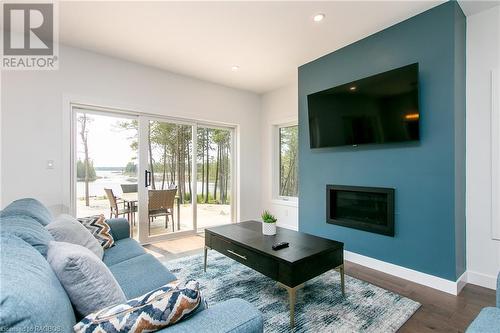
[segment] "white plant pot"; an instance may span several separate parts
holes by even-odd
[[[276,223],[268,223],[262,222],[262,233],[265,235],[275,235],[276,233]]]

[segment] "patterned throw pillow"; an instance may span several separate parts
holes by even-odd
[[[99,215],[89,217],[79,218],[78,217],[78,221],[88,229],[92,234],[99,242],[104,249],[111,248],[114,244],[114,240],[111,231],[110,226],[106,222],[104,215]]]
[[[87,316],[74,326],[75,333],[114,332],[128,332],[133,333],[152,332],[176,323],[208,307],[199,290],[199,283],[191,280],[187,282],[184,288],[179,288],[174,281],[170,283],[136,298],[130,300],[126,303],[108,307]]]

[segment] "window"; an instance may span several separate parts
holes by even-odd
[[[298,125],[289,126],[278,126],[279,146],[279,188],[278,195],[280,199],[295,198],[298,196]]]

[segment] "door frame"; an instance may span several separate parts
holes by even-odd
[[[147,108],[110,107],[81,101],[76,102],[81,99],[68,96],[63,97],[63,124],[65,129],[62,135],[68,139],[62,141],[64,146],[63,153],[63,165],[68,165],[69,173],[63,170],[63,184],[66,192],[63,210],[68,212],[71,216],[76,216],[76,161],[77,157],[76,140],[76,114],[84,110],[88,113],[132,119],[137,119],[139,123],[138,136],[140,146],[148,143],[144,139],[146,127],[141,125],[141,120],[149,119],[192,126],[193,155],[192,172],[192,192],[195,199],[197,194],[197,127],[231,130],[231,224],[236,222],[240,204],[238,196],[239,173],[238,168],[239,151],[237,150],[239,130],[239,125],[220,122],[198,120],[162,115],[140,111],[138,109],[146,110]],[[141,244],[146,244],[169,239],[178,238],[198,233],[197,222],[197,200],[192,200],[193,218],[193,229],[155,236],[141,237],[141,228],[138,227],[138,239]],[[147,164],[147,150],[139,148],[138,155],[139,166],[138,184],[144,184],[144,168]],[[139,186],[139,206],[146,200],[141,200],[141,187],[143,198],[145,194],[144,186]],[[65,146],[64,142],[70,142]],[[142,219],[138,218],[139,224]]]

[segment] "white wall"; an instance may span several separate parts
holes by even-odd
[[[298,208],[296,203],[284,202],[273,199],[273,167],[276,167],[272,160],[274,160],[273,151],[277,144],[273,140],[273,130],[276,125],[298,121],[298,97],[297,82],[295,81],[287,86],[262,95],[262,111],[261,126],[262,157],[261,161],[262,175],[262,205],[264,209],[267,209],[277,217],[279,226],[285,227],[298,230]]]
[[[2,116],[3,112],[2,111],[2,106],[0,102],[0,209],[2,207],[3,207],[2,187],[2,167],[3,161],[1,157],[2,157],[2,136],[3,138],[2,131]],[[0,100],[1,102],[2,96],[2,88],[1,90],[2,82],[2,72],[0,69]]]
[[[466,147],[467,155],[466,159],[467,173],[467,269],[469,282],[491,288],[495,288],[496,275],[500,269],[500,241],[492,239],[491,196],[492,171],[491,164],[491,86],[490,71],[495,68],[500,70],[500,7],[496,7],[467,17],[467,111],[466,126],[467,140]],[[494,205],[500,205],[497,201]]]
[[[68,144],[64,134],[67,128],[63,128],[63,101],[69,96],[78,96],[79,100],[97,101],[105,106],[132,108],[141,111],[163,115],[233,124],[238,126],[240,191],[239,198],[241,203],[239,217],[243,220],[259,217],[261,209],[261,183],[255,180],[260,178],[260,95],[237,90],[105,56],[72,48],[60,47],[60,69],[56,71],[17,71],[3,72],[1,79],[1,140],[1,198],[4,206],[13,200],[23,197],[36,197],[56,213],[68,210],[64,204],[68,190],[63,178],[69,167],[64,155]],[[55,160],[55,168],[51,170],[45,168],[46,160]]]

